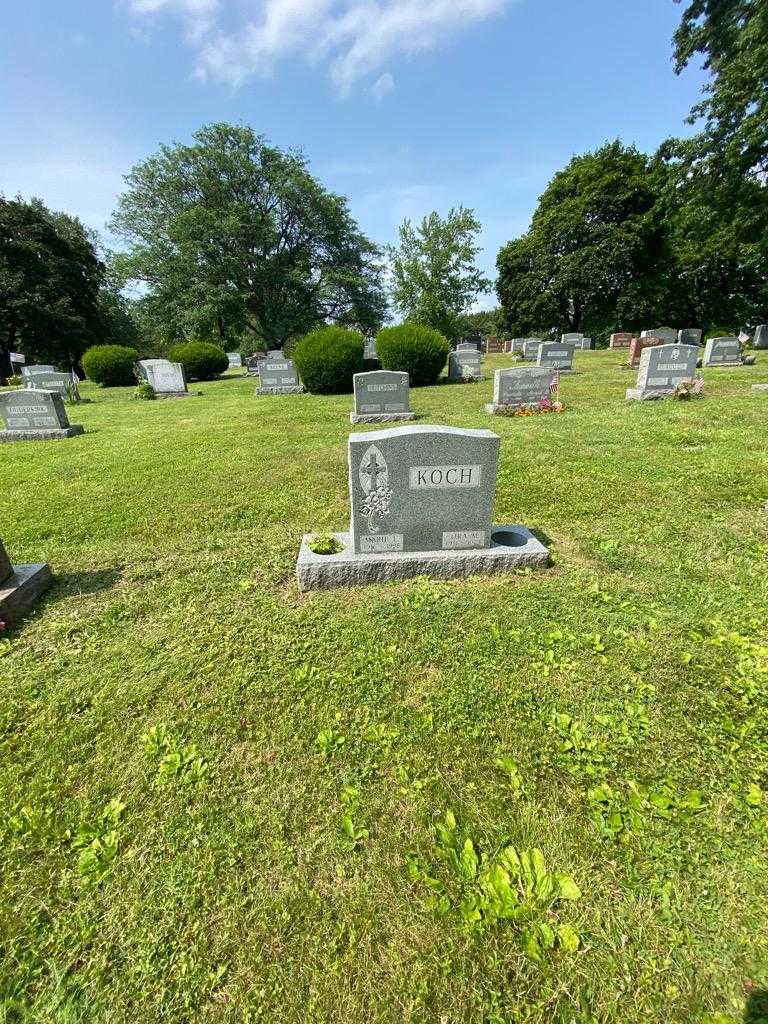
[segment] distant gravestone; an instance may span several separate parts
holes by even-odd
[[[24,380],[29,380],[38,375],[56,372],[55,367],[47,364],[35,364],[37,365],[23,366],[21,368],[21,374]]]
[[[613,349],[626,348],[630,347],[634,334],[627,332],[612,333],[610,337],[609,348]]]
[[[523,347],[522,351],[524,360],[528,361],[537,359],[538,355],[539,347],[542,343],[542,340],[537,338],[530,338],[526,339],[523,339]]]
[[[181,363],[175,363],[165,359],[149,359],[140,361],[138,365],[139,372],[153,389],[157,398],[185,397],[189,395],[187,388],[183,367]]]
[[[499,415],[518,408],[531,408],[539,406],[541,402],[550,398],[550,386],[553,380],[553,372],[545,368],[509,368],[495,371],[494,382],[493,401],[485,406],[486,412]]]
[[[479,351],[473,346],[467,349],[457,349],[449,354],[448,369],[448,380],[456,382],[482,380],[481,359]]]
[[[493,527],[491,522],[501,439],[490,431],[431,426],[409,426],[349,435],[348,450],[351,516],[350,533],[334,535],[343,550],[333,555],[319,555],[310,550],[311,536],[304,537],[297,566],[298,585],[304,590],[405,578],[420,575],[461,578],[475,573],[503,571],[520,565],[547,565],[548,550],[522,526]]]
[[[627,391],[626,396],[628,400],[640,400],[662,398],[672,394],[680,383],[692,380],[695,374],[699,351],[693,346],[675,344],[646,348],[640,357],[640,365],[636,387]]]
[[[580,346],[581,350],[591,350],[593,347],[593,342],[591,337],[585,336],[582,337]]]
[[[561,334],[561,343],[566,344],[572,344],[576,347],[581,347],[581,342],[584,337],[582,333],[576,332],[569,333]]]
[[[370,423],[412,420],[415,414],[409,408],[409,376],[407,372],[380,370],[353,375],[354,411],[350,413],[350,423]]]
[[[756,327],[753,339],[753,348],[758,349],[768,349],[768,324],[764,324]]]
[[[703,332],[701,329],[686,328],[688,329],[681,329],[678,333],[678,343],[699,346],[701,343]]]
[[[274,394],[296,394],[302,392],[303,388],[300,383],[298,373],[292,360],[286,359],[281,353],[276,357],[269,356],[261,362],[259,369],[260,383],[256,393],[260,396]]]
[[[0,432],[0,442],[6,442],[28,440],[57,440],[71,437],[85,433],[82,425],[70,425],[61,395],[49,391],[37,390],[17,390],[0,395],[0,417],[5,421],[5,429]]]
[[[51,585],[52,577],[49,565],[44,563],[12,565],[1,541],[0,544],[0,620],[7,626],[15,626],[23,616],[29,611],[40,596]]]
[[[709,339],[706,343],[703,359],[703,367],[732,366],[741,366],[741,347],[737,337],[720,337]]]
[[[513,354],[517,354],[524,355],[524,350],[526,339],[522,338],[514,338],[510,343],[509,351]]]
[[[544,342],[539,346],[537,364],[541,367],[547,367],[564,372],[571,372],[573,367],[574,343],[554,342]]]
[[[485,342],[485,350],[486,354],[499,354],[506,351],[506,344],[502,339],[495,337],[488,337]]]
[[[641,333],[641,337],[655,337],[662,338],[666,344],[678,344],[678,332],[670,328],[656,328],[642,331]]]
[[[251,376],[253,377],[258,376],[260,363],[264,358],[261,356],[253,355],[246,358],[245,365],[246,376]]]
[[[665,344],[664,339],[654,336],[634,337],[629,347],[628,364],[632,369],[638,369],[640,364],[640,359],[643,351],[648,348],[659,346]]]
[[[53,372],[42,372],[33,375],[27,383],[28,388],[55,392],[65,399],[76,401],[80,400],[79,388],[77,378],[72,374]]]
[[[369,338],[365,340],[364,347],[364,361],[367,366],[375,363],[379,363],[376,341],[374,338]]]
[[[227,354],[229,366],[228,367],[229,369],[242,368],[243,364],[242,355],[238,352],[228,352]]]

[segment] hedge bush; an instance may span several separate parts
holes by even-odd
[[[104,387],[121,386],[128,386],[135,383],[134,366],[139,358],[139,353],[133,348],[117,345],[98,345],[90,347],[83,355],[82,364],[86,377]]]
[[[404,323],[399,326],[384,328],[378,334],[376,343],[379,360],[384,369],[409,372],[410,386],[424,386],[436,383],[446,364],[450,348],[448,340],[436,330],[413,323]]]
[[[729,327],[713,327],[704,335],[704,342],[712,338],[725,337],[737,337],[739,332],[737,328]]]
[[[363,371],[364,338],[359,332],[341,327],[330,326],[316,329],[299,340],[293,349],[292,355],[301,380],[306,390],[316,394],[336,394],[352,392],[354,374]]]
[[[215,344],[206,342],[193,341],[176,345],[170,351],[168,357],[170,361],[182,364],[187,380],[210,380],[226,371],[229,365],[228,357],[224,349]]]

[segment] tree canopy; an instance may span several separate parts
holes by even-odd
[[[427,215],[417,227],[405,219],[399,230],[399,246],[389,248],[392,277],[392,296],[394,304],[407,319],[435,329],[451,340],[458,338],[464,329],[462,318],[471,308],[478,295],[490,289],[491,283],[476,267],[475,262],[479,251],[475,239],[481,227],[472,210],[461,207],[451,210],[445,219],[435,212]]]
[[[9,352],[22,351],[29,361],[43,361],[64,367],[77,366],[84,349],[102,339],[105,325],[99,301],[105,268],[97,253],[94,239],[77,218],[50,211],[39,201],[8,200],[0,197],[0,374],[10,372]]]
[[[143,282],[149,289],[152,311],[159,317],[168,338],[209,337],[229,345],[248,332],[274,348],[328,320],[373,333],[383,321],[386,303],[382,288],[380,252],[359,230],[348,210],[346,200],[325,190],[310,174],[302,154],[281,152],[247,127],[215,123],[197,131],[192,144],[167,146],[132,169],[111,226],[128,247],[119,263],[124,280]]]

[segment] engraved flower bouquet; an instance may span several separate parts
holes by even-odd
[[[369,533],[377,533],[380,529],[380,521],[390,514],[390,503],[393,491],[385,485],[381,485],[367,493],[362,504],[361,514],[367,521]]]

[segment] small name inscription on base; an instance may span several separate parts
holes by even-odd
[[[481,483],[482,469],[480,465],[458,465],[454,466],[434,466],[410,467],[410,490],[423,489],[478,488]]]
[[[455,531],[451,532],[443,532],[442,543],[443,549],[473,549],[486,547],[486,535],[485,531]]]
[[[366,553],[398,552],[403,551],[404,543],[404,538],[402,534],[391,534],[387,535],[381,534],[382,535],[362,536],[360,540],[361,552]]]

